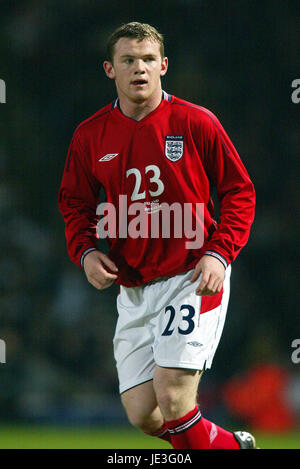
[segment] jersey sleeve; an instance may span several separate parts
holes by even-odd
[[[219,202],[220,202],[220,222],[206,245],[206,254],[213,255],[221,260],[225,266],[234,261],[237,256],[248,240],[255,213],[255,192],[253,184],[234,146],[216,116],[210,113],[206,128],[206,141],[205,150],[206,168],[209,178],[213,183],[216,188]]]
[[[94,177],[89,167],[87,155],[84,154],[77,131],[75,133],[69,147],[69,148],[58,196],[58,205],[65,223],[65,233],[68,253],[72,261],[78,266],[82,266],[82,262],[85,255],[92,250],[97,249],[97,240],[96,227],[97,221],[96,210],[100,192],[101,186],[100,182]]]

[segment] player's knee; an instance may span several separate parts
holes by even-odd
[[[167,387],[163,389],[157,391],[157,401],[160,408],[164,416],[165,416],[169,419],[177,418],[178,414],[180,414],[182,403],[182,396],[180,392],[176,388],[172,387]]]
[[[127,412],[127,416],[129,421],[131,425],[142,430],[146,427],[146,424],[147,420],[145,416],[141,414],[134,412]]]
[[[142,431],[142,432],[150,434],[156,432],[160,427],[163,423],[159,420],[150,415],[146,415],[139,413],[133,412],[131,413],[127,413],[128,419],[131,424],[132,425]]]
[[[172,420],[181,417],[189,410],[193,408],[196,404],[198,386],[201,373],[197,372],[194,370],[177,370],[157,367],[153,382],[153,385],[155,392],[158,405],[163,415],[166,420]]]
[[[196,399],[197,395],[195,391],[191,387],[179,385],[172,383],[168,383],[164,386],[157,386],[156,391],[156,396],[158,405],[163,415],[166,420],[173,420],[181,417],[186,414],[188,410],[192,409],[196,404]]]

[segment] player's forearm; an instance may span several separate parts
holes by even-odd
[[[60,200],[59,207],[65,223],[65,233],[68,253],[71,260],[80,267],[82,267],[83,257],[91,250],[97,249],[97,242],[98,238],[96,232],[97,217],[94,210],[86,206],[83,202],[75,201],[71,199],[66,200]]]
[[[235,260],[240,251],[246,244],[249,238],[251,227],[254,219],[255,209],[255,193],[253,185],[249,179],[244,184],[239,191],[228,192],[222,199],[220,209],[221,213],[220,222],[217,229],[213,234],[206,246],[207,251],[215,252],[225,258],[228,264]]]
[[[96,243],[97,239],[92,237],[79,235],[71,240],[66,234],[67,244],[67,250],[71,261],[75,263],[78,267],[82,267],[84,259],[87,254],[92,251],[97,250]]]

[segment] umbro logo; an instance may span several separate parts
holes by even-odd
[[[190,341],[192,342],[188,342],[186,343],[195,347],[202,347],[203,345],[203,344],[196,341]]]
[[[98,160],[99,162],[108,161],[109,161],[119,155],[119,153],[111,153],[107,154]]]

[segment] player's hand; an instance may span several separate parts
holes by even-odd
[[[200,276],[202,274],[200,283],[196,289],[196,295],[201,296],[212,296],[221,291],[223,284],[225,276],[225,268],[223,264],[216,258],[208,255],[204,255],[200,260],[195,267],[191,282],[195,282]]]
[[[113,272],[117,272],[118,270],[116,266],[112,260],[105,254],[97,250],[93,250],[84,257],[83,266],[87,279],[96,289],[102,290],[112,285],[116,279],[118,275],[110,273],[105,269],[107,268]]]

